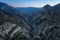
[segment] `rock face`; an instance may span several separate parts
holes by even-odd
[[[35,15],[39,12],[41,12],[39,11],[43,9],[42,8],[38,8],[32,7],[17,7],[16,10],[20,11],[27,20],[29,22],[31,22]]]
[[[59,8],[60,8],[60,4],[58,4],[52,7],[51,6],[47,5],[43,7],[43,10],[37,14],[36,16],[34,17],[34,19],[32,20],[32,24],[35,25],[34,30],[33,29],[34,39],[36,38],[36,39],[39,39],[39,40],[60,40],[60,39],[58,35],[60,35],[59,33],[60,33],[60,32],[58,33],[58,31],[57,30],[60,30],[60,9]],[[57,33],[59,34],[57,35]],[[36,34],[36,37],[35,37]],[[40,36],[40,37],[39,36]],[[38,37],[39,37],[39,38]],[[41,38],[41,39],[40,39]]]
[[[18,35],[19,33],[22,33],[20,35],[21,35],[20,37],[22,36],[22,39],[25,36],[28,38],[29,36],[27,36],[29,32],[30,29],[28,24],[27,24],[27,21],[19,11],[15,10],[16,9],[4,3],[0,3],[0,38],[1,40],[12,40],[12,39],[15,40],[15,39],[13,39],[15,36]],[[16,33],[17,32],[17,34]],[[14,37],[12,38],[12,37]],[[16,34],[16,35],[15,34]],[[16,40],[17,40],[17,39]]]
[[[20,12],[15,9],[15,8],[8,5],[9,4],[1,3],[0,1],[0,40],[60,40],[60,4],[54,5],[56,6],[51,6],[47,4],[47,5],[42,8],[43,9],[39,11],[41,12],[39,12],[34,16],[33,17],[33,18],[30,17],[31,16],[27,17],[29,16],[27,15],[24,14],[24,15]],[[28,18],[29,18],[29,19],[25,19],[27,18],[26,17]],[[31,18],[31,20],[28,20],[30,19]]]

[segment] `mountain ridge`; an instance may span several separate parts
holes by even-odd
[[[17,9],[4,3],[0,3],[0,38],[1,40],[60,40],[60,31],[59,30],[60,30],[60,4],[58,4],[54,6],[46,5],[40,9],[38,8],[38,9],[37,8],[36,9],[35,8],[29,7],[29,8],[27,8],[24,10],[24,8],[22,8],[23,10],[25,11],[24,13],[27,11],[28,12],[28,15],[27,14],[24,14],[22,12],[16,9]],[[33,12],[33,14],[36,14],[32,16],[32,14],[29,12],[28,11],[32,11]],[[33,10],[35,10],[34,12]],[[36,11],[38,12],[36,13]],[[28,10],[28,9],[30,9]],[[30,14],[29,13],[30,13]],[[31,15],[30,14],[31,14]]]

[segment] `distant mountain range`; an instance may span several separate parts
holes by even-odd
[[[16,8],[17,10],[24,14],[30,15],[31,16],[36,15],[41,9],[42,11],[42,8],[38,8],[30,7],[23,8],[25,7],[19,7],[21,8]]]
[[[29,8],[15,8],[5,3],[0,2],[0,40],[60,40],[60,4],[59,4],[52,6],[51,6],[48,4],[41,8],[27,7]]]

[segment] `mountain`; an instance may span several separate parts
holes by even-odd
[[[52,6],[51,6],[48,4],[41,8],[31,8],[33,7],[25,8],[15,8],[5,3],[0,2],[0,40],[60,40],[60,4],[59,4]]]
[[[58,5],[50,6],[50,5],[46,5],[43,7],[43,10],[38,13],[33,19],[31,23],[34,26],[34,29],[32,30],[32,35],[34,36],[34,39],[38,39],[38,40],[53,40],[54,39],[54,40],[60,40],[60,38],[59,38],[60,34],[59,34],[60,33],[59,30],[60,30],[60,4],[57,4]],[[39,37],[39,36],[41,36]],[[57,34],[58,34],[58,35]],[[58,35],[59,35],[59,36]],[[42,38],[41,37],[42,37]],[[41,39],[40,38],[41,38]]]
[[[29,28],[29,24],[27,23],[27,21],[24,17],[19,11],[17,11],[14,7],[8,5],[8,4],[5,3],[2,3],[0,2],[0,40],[15,40],[15,39],[13,39],[15,36],[17,37],[16,34],[18,35],[19,33],[22,33],[20,34],[21,36],[19,36],[23,38],[25,36],[28,38],[29,30],[31,29]],[[9,39],[10,37],[11,39]],[[18,32],[16,33],[16,32]],[[22,36],[22,35],[24,35]],[[26,34],[27,33],[27,34]],[[13,38],[12,37],[13,37]],[[17,40],[17,39],[16,39]]]
[[[17,10],[24,14],[26,14],[30,16],[36,15],[41,9],[42,11],[42,8],[38,8],[30,7],[23,8],[25,7],[19,7],[21,8],[16,8]]]
[[[26,8],[22,7],[18,8],[20,7],[16,8],[16,10],[20,11],[27,20],[29,22],[31,22],[35,15],[42,10],[42,8],[38,8],[32,7],[24,7]]]

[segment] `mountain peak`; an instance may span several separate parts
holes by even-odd
[[[51,6],[48,4],[46,5],[44,6]]]
[[[0,2],[0,6],[4,5],[8,5],[6,3]]]
[[[1,2],[0,3],[0,9],[3,9],[7,7],[8,6],[10,6],[8,4]]]
[[[48,4],[43,7],[52,7]]]
[[[44,6],[43,9],[51,9],[53,7],[48,4]]]

